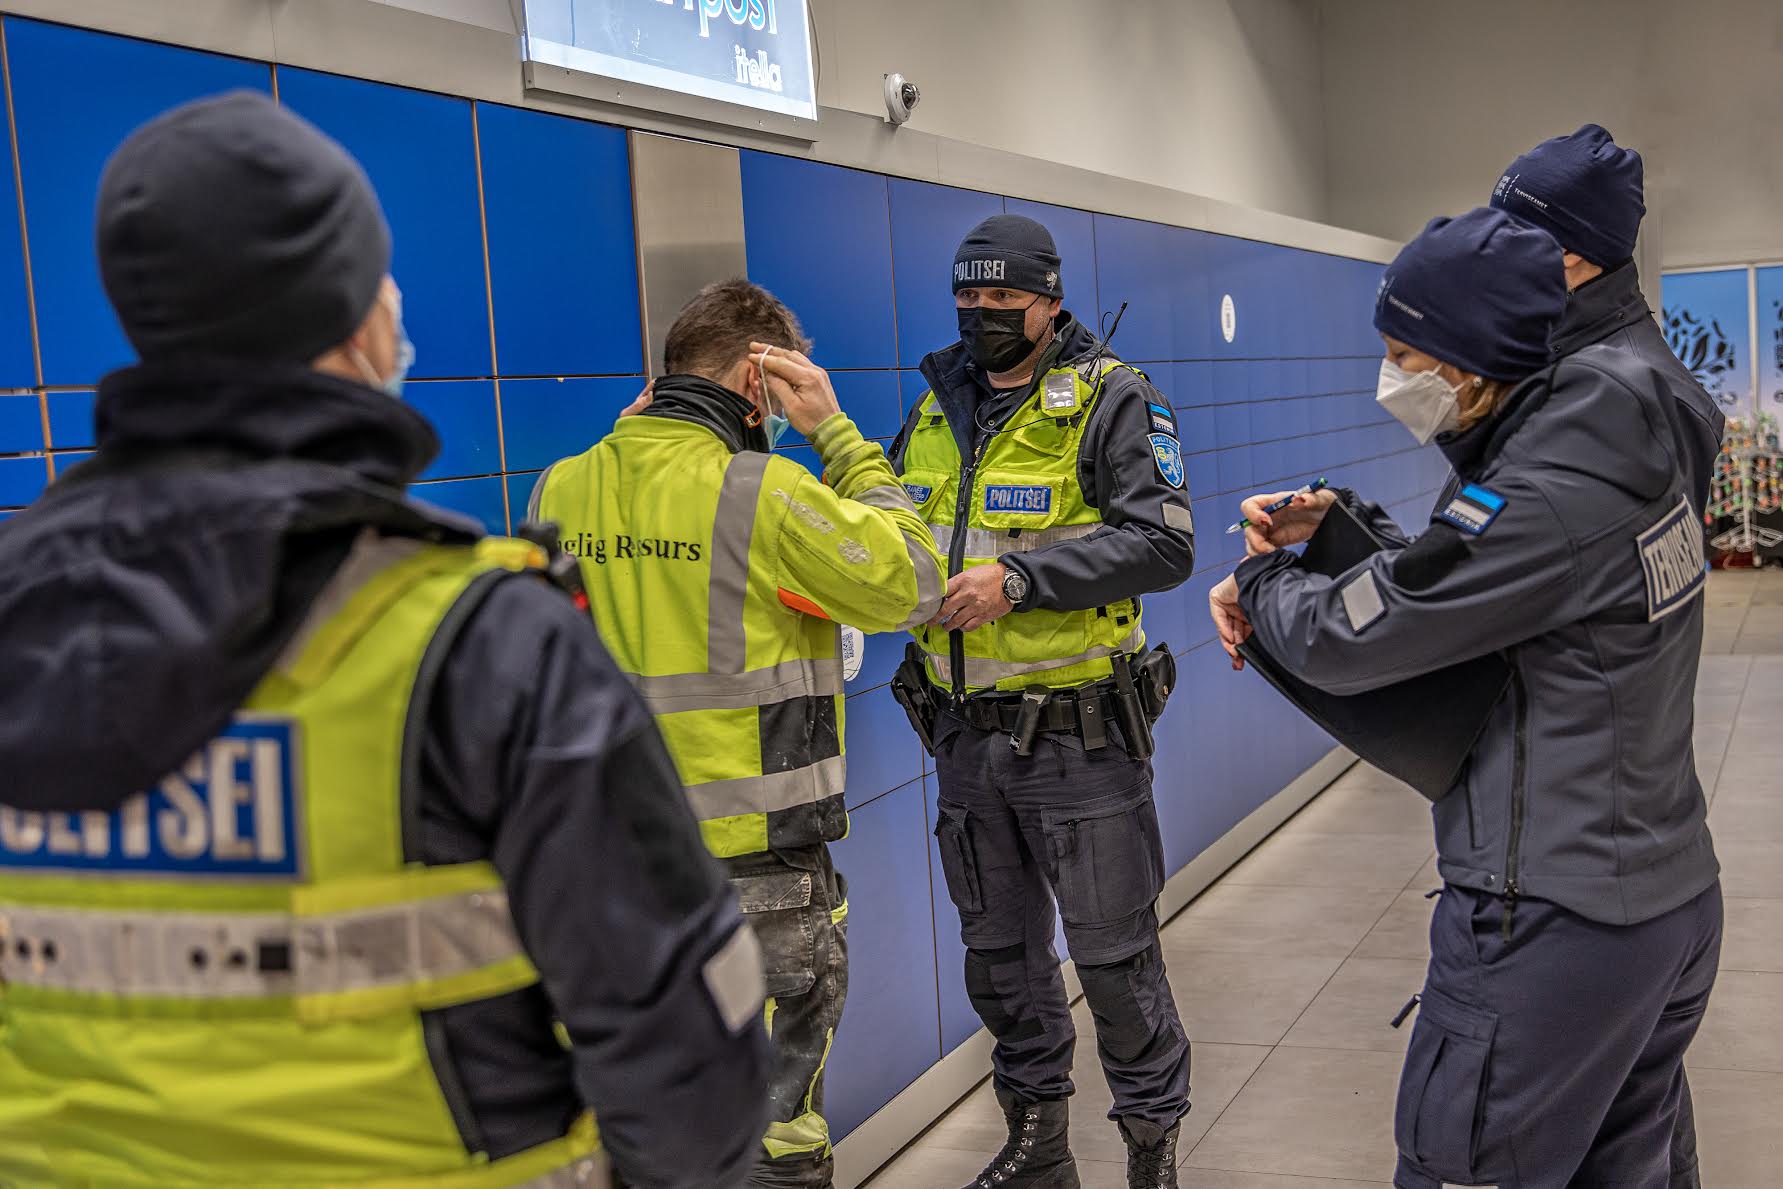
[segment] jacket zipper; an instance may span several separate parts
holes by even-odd
[[[949,578],[962,573],[971,500],[975,482],[976,469],[988,447],[992,435],[981,433],[970,461],[962,469],[956,503],[955,528],[949,551]],[[963,632],[950,629],[949,638],[953,677],[952,690],[956,706],[966,701],[965,652]]]
[[[1526,736],[1527,696],[1520,665],[1512,662],[1512,691],[1515,704],[1514,748],[1511,799],[1511,815],[1504,884],[1506,900],[1503,917],[1503,936],[1506,941],[1510,940],[1515,907],[1519,894],[1520,853],[1526,808]]]

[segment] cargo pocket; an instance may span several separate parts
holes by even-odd
[[[940,849],[942,866],[950,897],[962,915],[978,915],[983,913],[982,895],[976,861],[967,827],[967,815],[961,810],[939,804],[935,832]]]
[[[1436,989],[1424,990],[1420,1010],[1410,1043],[1398,1094],[1395,1126],[1396,1142],[1401,1154],[1435,1177],[1458,1184],[1477,1184],[1485,1174],[1477,1168],[1490,1068],[1491,1049],[1497,1022],[1496,1014],[1457,1001]]]
[[[1061,914],[1068,926],[1098,926],[1120,922],[1153,904],[1164,884],[1164,859],[1155,807],[1148,786],[1137,790],[1043,813],[1042,824],[1057,871],[1056,888]]]
[[[731,880],[747,922],[755,931],[762,948],[766,994],[771,998],[795,996],[808,992],[816,981],[816,931],[813,916],[813,904],[812,874],[792,869],[732,875]]]

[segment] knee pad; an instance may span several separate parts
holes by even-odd
[[[965,965],[965,983],[969,1000],[987,1028],[998,1041],[1009,1044],[1041,1035],[1044,1029],[1034,1010],[1027,980],[1027,954],[1025,945],[1018,944],[991,950],[968,949]]]
[[[1077,972],[1096,1025],[1098,1042],[1112,1060],[1124,1063],[1138,1060],[1153,1043],[1161,1029],[1171,1026],[1175,1018],[1174,1005],[1162,976],[1161,955],[1154,946],[1121,961],[1103,965],[1077,966]]]

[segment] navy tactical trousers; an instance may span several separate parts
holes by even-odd
[[[960,914],[968,996],[996,1040],[993,1063],[997,1085],[1029,1101],[1061,1099],[1074,1092],[1070,1076],[1075,1036],[1054,944],[1054,897],[1064,918],[1067,942],[1096,1025],[1099,1055],[1115,1102],[1111,1118],[1136,1118],[1167,1127],[1189,1110],[1190,1046],[1167,983],[1154,904],[1165,879],[1149,762],[1132,760],[1113,737],[1106,748],[1086,753],[1073,741],[1041,736],[1029,758],[1014,755],[1007,735],[974,729],[948,717],[937,746],[938,838],[949,892]]]
[[[1722,901],[1718,884],[1669,914],[1630,927],[1595,923],[1548,903],[1526,900],[1516,903],[1506,940],[1504,898],[1448,886],[1433,915],[1429,977],[1400,1084],[1396,1119],[1399,1189],[1489,1185],[1509,1189],[1694,1189],[1699,1185],[1693,1112],[1683,1059],[1705,1010],[1715,978],[1722,934]]]

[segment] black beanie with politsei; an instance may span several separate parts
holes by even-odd
[[[138,128],[112,155],[101,180],[97,213],[97,248],[103,283],[128,338],[146,363],[196,357],[307,364],[350,337],[369,313],[391,264],[391,238],[377,198],[362,168],[339,144],[260,93],[240,91],[183,105]]]
[[[955,253],[952,283],[954,293],[964,288],[999,287],[1038,294],[1051,298],[1062,297],[1059,256],[1052,235],[1042,224],[1026,216],[1005,214],[988,217],[969,232]]]

